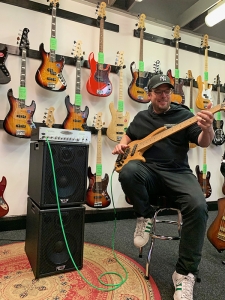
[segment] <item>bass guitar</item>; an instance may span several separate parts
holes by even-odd
[[[128,126],[130,116],[129,112],[123,113],[124,111],[123,89],[123,71],[124,63],[123,52],[118,52],[117,55],[117,59],[116,64],[119,68],[119,100],[117,104],[117,110],[114,106],[114,104],[112,101],[109,105],[109,108],[111,113],[112,119],[107,129],[106,134],[109,139],[118,143],[121,139],[124,134],[125,133]]]
[[[205,197],[206,198],[210,197],[212,192],[211,186],[209,181],[210,179],[211,174],[208,170],[207,172],[206,154],[206,148],[204,148],[203,151],[203,169],[201,172],[198,164],[196,167],[196,173],[198,181],[202,189],[203,193]]]
[[[33,122],[33,115],[37,106],[33,100],[31,104],[29,107],[25,103],[27,91],[26,86],[26,52],[29,47],[28,34],[29,30],[28,28],[24,28],[20,39],[20,43],[19,48],[22,52],[21,65],[20,84],[19,91],[19,98],[14,98],[12,89],[9,89],[7,94],[10,105],[10,109],[6,117],[3,122],[3,127],[6,132],[11,135],[16,137],[23,138],[30,138],[31,134],[32,128],[35,128],[35,124]]]
[[[216,114],[216,118],[214,118],[213,123],[213,128],[215,133],[214,138],[212,141],[213,144],[217,146],[220,145],[222,145],[225,141],[225,136],[223,130],[223,125],[224,123],[222,119],[221,121],[221,112],[219,112]],[[217,104],[220,104],[220,78],[218,74],[216,78],[217,92]]]
[[[204,84],[202,81],[202,77],[199,75],[197,78],[198,90],[198,94],[196,100],[196,106],[200,109],[206,109],[208,104],[211,102],[212,102],[212,97],[211,93],[212,89],[212,85],[209,85],[208,82],[208,48],[209,50],[208,41],[208,36],[209,35],[205,34],[202,41],[201,40],[201,45],[205,51],[205,59],[204,78]]]
[[[109,96],[112,92],[112,85],[110,80],[109,79],[109,75],[111,68],[112,67],[108,64],[104,64],[103,42],[104,23],[106,18],[105,10],[106,4],[105,2],[101,2],[97,7],[97,13],[98,17],[97,20],[100,24],[100,34],[99,45],[98,62],[95,61],[93,52],[91,52],[88,59],[91,71],[90,76],[87,82],[86,87],[88,92],[94,96],[105,97]]]
[[[55,123],[54,114],[53,115],[55,108],[53,107],[48,107],[50,108],[46,109],[48,111],[44,113],[43,123],[46,124],[47,127],[52,128],[52,127],[54,124]]]
[[[192,71],[190,70],[188,70],[188,79],[190,83],[190,110],[193,114],[194,113],[193,104],[193,81],[194,79],[192,75]],[[189,142],[189,148],[195,148],[197,145],[194,143]]]
[[[10,82],[11,81],[11,77],[8,70],[7,69],[5,65],[5,62],[7,58],[8,54],[8,48],[5,46],[3,50],[0,50],[0,84],[6,84]]]
[[[223,252],[221,251],[225,250],[225,198],[221,198],[219,199],[218,200],[218,213],[215,219],[209,227],[207,233],[207,237],[208,239],[211,243],[217,250],[219,252]]]
[[[101,132],[103,124],[102,123],[101,116],[102,118],[102,114],[100,111],[94,121],[94,124],[95,128],[98,132],[97,141],[97,152],[96,169],[96,173],[92,175],[91,168],[92,167],[88,167],[88,171],[89,185],[86,196],[86,202],[85,202],[88,206],[96,208],[104,208],[109,206],[111,202],[111,200],[107,192],[107,187],[109,179],[108,173],[104,175],[106,176],[102,179],[102,166],[101,155],[102,141]]]
[[[84,111],[81,110],[82,100],[82,96],[80,91],[81,89],[81,62],[83,59],[81,47],[81,41],[78,41],[72,53],[74,56],[76,63],[76,78],[75,99],[74,104],[71,104],[69,94],[65,99],[65,103],[67,110],[67,116],[63,123],[63,128],[65,129],[76,130],[82,130],[80,131],[88,130],[87,121],[87,120],[89,113],[89,109],[86,105]]]
[[[129,143],[129,147],[125,149],[124,154],[119,154],[115,163],[115,171],[120,172],[124,165],[128,163],[131,160],[139,160],[144,162],[146,161],[144,157],[143,158],[143,153],[148,149],[154,144],[159,141],[175,133],[196,123],[197,123],[197,116],[194,116],[178,124],[168,128],[165,126],[161,127],[154,131],[143,139],[141,140],[136,140]],[[213,113],[213,114],[221,110],[225,111],[225,103],[220,104],[213,107],[212,108],[208,110]]]
[[[141,14],[139,18],[138,27],[138,29],[140,33],[140,42],[139,63],[139,69],[134,71],[132,66],[136,64],[133,61],[130,66],[130,70],[132,75],[132,80],[128,88],[128,94],[132,100],[142,103],[147,103],[151,100],[149,100],[148,91],[147,85],[150,78],[150,72],[146,72],[144,71],[143,50],[143,42],[145,27],[145,22],[146,16],[145,14]]]
[[[181,104],[180,103],[184,104],[185,100],[185,98],[183,90],[183,84],[184,84],[183,80],[180,80],[179,77],[179,42],[181,39],[179,35],[179,33],[180,27],[177,25],[173,27],[174,34],[175,48],[175,77],[172,76],[172,73],[170,68],[167,72],[167,75],[170,79],[171,84],[174,86],[174,91],[171,95],[171,101],[174,102]]]
[[[39,51],[41,55],[42,62],[35,75],[35,79],[38,85],[45,89],[53,91],[64,91],[67,85],[65,80],[62,74],[62,72],[64,65],[64,56],[58,61],[56,61],[57,40],[56,37],[56,11],[59,6],[59,0],[47,0],[50,1],[50,7],[52,10],[51,34],[50,43],[50,53],[47,53],[44,49],[44,45],[42,42],[39,47]]]
[[[0,184],[0,217],[2,217],[6,215],[9,211],[9,207],[5,200],[4,199],[3,195],[6,187],[7,182],[5,177],[3,176],[1,181]]]

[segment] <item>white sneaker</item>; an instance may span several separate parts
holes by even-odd
[[[190,273],[187,275],[182,275],[178,273],[175,271],[172,276],[173,284],[174,282],[175,291],[174,296],[174,300],[193,300],[193,289],[195,282],[195,278],[193,274],[191,273]]]
[[[151,231],[153,222],[151,218],[138,217],[137,220],[136,228],[134,234],[134,245],[138,248],[140,248],[147,244],[149,239],[149,235]]]

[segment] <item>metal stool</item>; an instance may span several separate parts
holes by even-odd
[[[146,267],[145,278],[149,280],[150,269],[150,265],[155,239],[166,240],[179,240],[181,236],[182,222],[182,218],[181,211],[177,208],[169,207],[172,205],[171,204],[167,197],[163,196],[160,196],[157,201],[160,205],[153,205],[155,212],[153,219],[152,232],[151,234],[150,232],[150,247],[147,258]],[[177,225],[178,233],[178,235],[174,236],[168,236],[157,234],[156,233],[156,224],[158,223],[163,223]],[[170,220],[166,219],[160,220],[157,219],[159,213],[163,212],[164,211],[173,211],[177,212],[177,221]],[[140,248],[139,251],[139,257],[142,257],[142,248]]]

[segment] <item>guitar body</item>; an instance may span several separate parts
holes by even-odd
[[[145,73],[145,77],[140,77],[139,75],[139,71],[134,71],[132,70],[132,66],[134,63],[133,61],[130,66],[132,77],[133,78],[128,88],[128,93],[131,99],[137,102],[143,103],[147,103],[151,100],[149,100],[148,91],[147,85],[150,78],[150,73],[148,72],[142,72]]]
[[[9,207],[5,200],[4,201],[3,194],[4,193],[6,186],[7,182],[5,177],[3,176],[1,181],[0,184],[0,217],[2,217],[6,215],[9,211]]]
[[[220,145],[222,145],[225,141],[225,136],[223,130],[223,124],[224,124],[223,120],[215,120],[214,118],[213,123],[213,127],[215,134],[214,139],[212,141],[213,144],[217,146]]]
[[[36,128],[33,122],[33,115],[35,111],[36,107],[36,105],[34,101],[33,100],[30,106],[22,105],[21,106],[21,101],[18,99],[14,98],[13,94],[12,89],[10,89],[7,94],[10,105],[10,110],[7,115],[3,122],[3,127],[6,132],[11,135],[16,137],[23,138],[30,138],[31,134],[32,128]]]
[[[109,79],[109,73],[111,69],[111,67],[109,64],[105,64],[101,65],[97,62],[96,62],[94,58],[94,54],[92,51],[89,56],[89,63],[91,71],[91,73],[86,85],[87,91],[94,96],[105,97],[109,96],[112,92],[112,85],[110,80]],[[98,67],[102,65],[102,69]]]
[[[8,54],[8,48],[6,47],[2,50],[0,50],[0,84],[6,84],[10,82],[11,81],[11,77],[9,73],[9,72],[5,66],[5,62],[7,58]]]
[[[206,109],[208,104],[212,101],[212,97],[211,93],[212,89],[212,85],[208,85],[209,88],[207,89],[205,89],[205,85],[202,81],[201,75],[197,77],[198,90],[198,94],[196,100],[196,106],[200,109]]]
[[[197,145],[194,143],[189,142],[189,148],[195,148]]]
[[[56,61],[52,62],[50,58],[50,53],[45,52],[44,48],[44,44],[42,43],[39,48],[40,54],[41,54],[42,62],[36,73],[35,78],[36,81],[38,85],[46,89],[53,91],[63,91],[65,90],[67,85],[65,80],[62,74],[62,70],[64,66],[64,57],[61,58],[60,61]]]
[[[218,199],[218,213],[215,219],[212,223],[208,229],[207,233],[207,237],[208,239],[215,248],[220,252],[221,252],[224,250],[225,250],[225,218],[225,198],[222,198]]]
[[[125,133],[128,126],[130,115],[128,111],[124,116],[123,113],[124,112],[120,112],[115,109],[114,106],[113,102],[112,101],[109,105],[110,110],[112,118],[112,119],[107,129],[106,133],[109,139],[110,139],[116,142],[120,142],[121,139],[124,134]]]
[[[210,197],[212,192],[211,186],[209,181],[210,179],[211,173],[209,171],[206,173],[206,177],[204,180],[203,175],[203,171],[200,171],[199,165],[197,165],[195,171],[196,169],[196,173],[198,181],[201,187],[205,197],[206,198]]]
[[[180,104],[184,104],[185,100],[185,96],[183,91],[183,87],[184,83],[182,79],[180,83],[175,84],[175,80],[170,69],[169,71],[168,69],[167,74],[167,75],[170,79],[171,84],[174,86],[174,91],[171,95],[171,101]]]
[[[88,171],[89,185],[86,196],[86,204],[91,207],[100,208],[104,208],[109,206],[111,202],[111,200],[107,192],[107,187],[109,179],[108,174],[105,174],[105,177],[100,181],[102,182],[96,182],[96,174],[92,174],[91,169],[91,167],[88,167]]]
[[[86,122],[89,114],[89,109],[86,105],[84,111],[81,111],[80,106],[77,106],[70,103],[70,98],[68,95],[65,99],[65,103],[67,110],[67,116],[63,123],[63,127],[64,129],[77,130],[82,130],[80,131],[88,130],[88,127]]]

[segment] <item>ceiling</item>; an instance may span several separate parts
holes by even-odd
[[[207,15],[207,11],[222,0],[142,0],[142,2],[138,2],[134,0],[105,0],[107,7],[127,13],[131,15],[137,16],[139,14],[144,13],[146,16],[146,20],[153,21],[160,24],[171,26],[178,25],[185,31],[201,36],[208,33],[210,39],[224,43],[225,41],[225,20],[216,25],[212,27],[208,27],[205,23],[205,16]],[[97,6],[98,0],[83,0],[83,2],[95,3]]]

